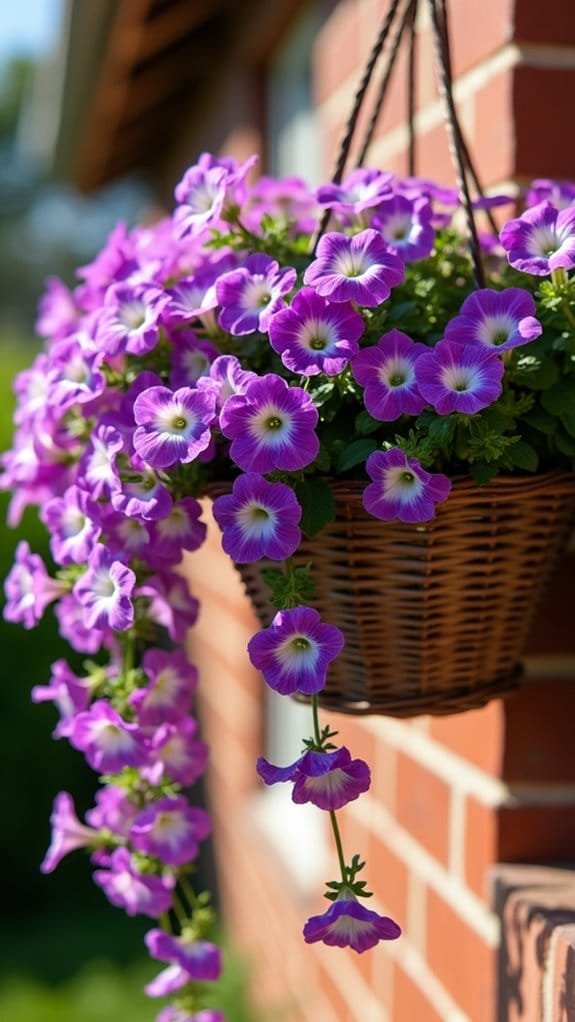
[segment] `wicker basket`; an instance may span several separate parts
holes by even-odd
[[[567,473],[552,473],[531,477],[500,477],[481,488],[469,479],[455,481],[449,499],[438,507],[434,521],[418,526],[378,521],[366,513],[361,502],[363,482],[333,482],[337,519],[312,540],[304,540],[294,559],[297,564],[312,560],[316,595],[313,603],[326,621],[340,627],[347,640],[342,654],[333,664],[320,699],[322,705],[350,714],[380,713],[400,717],[424,713],[447,714],[477,707],[512,688],[520,672],[519,661],[541,592],[568,532],[575,506],[575,476]],[[267,627],[274,613],[259,563],[238,567],[262,624]]]

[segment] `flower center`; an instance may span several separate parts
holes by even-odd
[[[277,416],[272,416],[266,420],[266,427],[270,430],[278,430],[283,424],[281,419]]]
[[[119,318],[122,324],[130,330],[136,330],[144,325],[146,316],[146,306],[141,302],[134,301],[123,305],[119,312]]]
[[[269,512],[264,508],[260,506],[255,506],[252,511],[252,515],[255,520],[265,520],[270,517]]]
[[[401,479],[403,483],[408,484],[414,483],[415,475],[411,471],[407,470],[402,473]]]
[[[400,373],[394,373],[389,379],[390,386],[395,387],[402,386],[405,382],[405,377]]]
[[[172,427],[177,430],[182,430],[186,428],[187,423],[185,418],[180,415],[176,415],[172,421]]]
[[[320,351],[325,349],[326,345],[326,340],[318,336],[315,336],[310,341],[310,349]]]
[[[500,330],[494,334],[492,341],[493,345],[498,346],[505,343],[509,337],[506,331]]]
[[[297,636],[293,641],[293,647],[299,651],[303,651],[311,648],[311,644],[308,639],[303,636]]]

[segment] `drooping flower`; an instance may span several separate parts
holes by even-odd
[[[98,506],[87,492],[76,486],[70,486],[61,497],[55,497],[44,506],[40,516],[50,532],[50,547],[52,555],[57,563],[64,565],[74,563],[81,564],[87,561],[94,546],[101,534]]]
[[[63,594],[64,588],[62,584],[50,578],[41,557],[36,554],[32,554],[29,545],[26,541],[20,541],[16,549],[14,564],[4,582],[6,602],[3,612],[5,620],[22,624],[25,629],[34,628],[41,618],[47,605]]]
[[[156,918],[170,909],[172,901],[172,892],[175,882],[174,877],[168,873],[158,876],[148,873],[143,873],[138,870],[136,863],[127,848],[114,849],[110,857],[108,868],[94,871],[94,880],[103,890],[111,903],[124,909],[128,915],[144,914]]]
[[[470,344],[462,345],[451,340],[442,340],[433,348],[423,353],[417,361],[415,367],[417,385],[422,395],[440,415],[447,415],[454,411],[471,415],[492,404],[502,393],[503,362],[496,356],[497,349],[490,345]]]
[[[232,440],[229,457],[244,471],[264,473],[277,469],[296,471],[310,464],[316,458],[319,448],[319,441],[314,429],[318,420],[318,412],[311,397],[300,387],[290,387],[283,378],[271,373],[251,381],[244,394],[235,394],[227,400],[220,415],[220,423],[223,434]]]
[[[559,211],[549,201],[543,201],[537,205],[529,208],[518,218],[508,221],[504,226],[500,235],[501,243],[506,251],[509,263],[517,269],[533,275],[544,276],[559,268],[569,269],[575,266],[575,205]]]
[[[324,810],[336,810],[359,797],[360,794],[368,790],[371,778],[369,767],[362,759],[352,759],[348,749],[343,747],[334,751],[322,752],[309,750],[287,767],[276,767],[262,757],[258,759],[256,768],[259,775],[268,786],[279,782],[294,781],[292,800],[299,804],[309,802]]]
[[[62,597],[55,606],[54,610],[58,623],[60,635],[77,652],[92,654],[97,652],[102,646],[105,636],[105,630],[86,626],[84,618],[84,608],[73,592]]]
[[[304,272],[304,283],[311,286],[318,294],[335,302],[345,302],[352,301],[371,308],[380,304],[388,298],[392,288],[402,282],[404,277],[404,266],[402,260],[390,251],[378,231],[367,229],[351,237],[335,232],[327,233],[320,239],[317,249],[317,257]]]
[[[134,445],[137,452],[146,463],[155,468],[167,468],[178,462],[187,463],[193,460],[208,447],[211,437],[210,426],[215,416],[215,398],[211,393],[186,387],[173,391],[164,387],[152,387],[139,394],[134,403],[134,417],[138,427],[134,434]]]
[[[176,232],[180,237],[201,232],[207,225],[217,222],[226,211],[226,207],[241,202],[243,195],[243,187],[246,176],[257,160],[256,156],[249,157],[242,165],[230,158],[217,158],[208,153],[202,153],[196,164],[188,169],[175,189],[175,196],[178,204],[173,217]]]
[[[324,914],[311,917],[305,925],[303,932],[306,943],[322,942],[330,946],[350,947],[357,952],[361,953],[376,945],[379,941],[397,939],[401,934],[401,929],[397,923],[390,918],[381,916],[368,909],[349,892],[344,892],[330,907]]]
[[[119,489],[120,485],[119,473],[116,467],[116,457],[125,445],[120,432],[111,425],[100,424],[93,431],[79,466],[81,476],[94,499],[102,497],[107,497]]]
[[[234,482],[232,493],[217,497],[213,505],[213,514],[222,532],[222,548],[238,563],[247,563],[266,557],[275,560],[284,560],[295,552],[301,540],[299,525],[302,510],[291,487],[282,483],[270,483],[257,473],[248,473],[238,477]]]
[[[435,240],[435,232],[431,224],[433,212],[429,199],[422,196],[412,198],[398,193],[383,200],[379,206],[372,225],[380,232],[390,251],[399,256],[407,263],[426,258],[432,252]]]
[[[393,176],[391,172],[382,172],[378,170],[369,168],[357,168],[350,172],[341,184],[329,184],[321,186],[317,191],[317,200],[323,206],[332,210],[336,213],[344,216],[357,215],[368,209],[378,206],[384,198],[390,195]]]
[[[478,343],[502,351],[531,342],[542,333],[542,325],[534,316],[536,309],[535,300],[528,291],[518,288],[509,288],[502,291],[495,291],[491,289],[480,289],[475,291],[465,299],[459,314],[446,325],[444,339],[462,344]]]
[[[329,376],[337,375],[343,371],[351,358],[358,350],[358,341],[364,330],[364,319],[347,303],[332,303],[319,295],[311,288],[304,287],[296,294],[289,308],[281,310],[272,317],[269,326],[270,341],[273,348],[281,357],[283,364],[292,372],[306,376],[316,375],[322,372]]]
[[[166,629],[169,636],[174,642],[183,642],[188,628],[194,624],[198,616],[199,606],[198,600],[191,595],[188,584],[185,579],[171,572],[162,572],[148,578],[144,584],[138,588],[137,595],[145,597],[149,600],[146,613],[148,618]]]
[[[203,809],[190,805],[184,796],[162,798],[145,808],[136,818],[130,830],[130,838],[134,848],[148,855],[156,856],[168,865],[175,866],[182,865],[195,859],[199,850],[199,842],[207,837],[211,830],[209,817]]]
[[[173,505],[168,515],[150,525],[152,544],[148,558],[151,563],[165,566],[179,563],[185,550],[193,551],[199,548],[205,540],[206,534],[206,525],[199,520],[202,510],[200,505],[194,497],[185,497]]]
[[[158,649],[148,649],[143,657],[142,668],[149,679],[149,684],[136,690],[130,697],[130,704],[136,707],[140,725],[147,726],[178,721],[189,712],[193,695],[198,683],[197,669],[190,664],[183,650],[176,650],[169,652]]]
[[[261,671],[268,685],[282,695],[298,692],[308,695],[316,694],[324,687],[329,665],[340,653],[344,644],[344,636],[337,627],[322,622],[319,613],[311,607],[300,606],[278,611],[269,627],[255,634],[248,643],[248,654],[253,665]]]
[[[140,767],[148,761],[148,754],[138,725],[124,720],[120,715],[104,698],[93,703],[89,709],[76,715],[71,722],[68,731],[68,738],[73,747],[83,752],[89,765],[95,770],[101,773],[118,773],[126,766]]]
[[[97,830],[81,823],[76,814],[72,796],[66,792],[60,792],[55,799],[50,821],[52,828],[52,835],[50,845],[40,867],[41,873],[49,873],[53,871],[64,857],[72,851],[82,847],[93,848],[100,844],[101,836]]]
[[[151,783],[158,784],[166,777],[184,786],[189,786],[203,774],[208,760],[209,751],[207,745],[196,737],[197,723],[189,717],[184,717],[174,723],[164,723],[156,728],[149,744],[150,759],[152,764],[145,772]]]
[[[51,669],[52,673],[49,684],[45,686],[34,686],[31,693],[32,701],[36,703],[53,701],[60,715],[60,719],[53,736],[57,738],[67,735],[70,723],[76,714],[87,709],[90,698],[90,692],[89,679],[81,678],[73,672],[65,660],[61,659],[53,663]]]
[[[115,559],[102,544],[97,544],[90,555],[87,570],[78,580],[74,587],[74,594],[84,609],[84,619],[86,627],[102,629],[109,628],[118,631],[125,631],[132,626],[134,618],[134,607],[131,599],[136,579],[134,572],[120,561]]]
[[[268,328],[271,316],[285,305],[283,298],[294,286],[297,276],[296,270],[290,267],[281,268],[276,260],[262,253],[254,253],[248,257],[241,268],[222,274],[216,282],[216,293],[221,309],[218,319],[219,325],[233,335],[238,336],[249,334],[258,330],[265,332]]]
[[[444,474],[427,472],[416,458],[408,458],[399,448],[390,450],[373,452],[366,461],[366,471],[373,481],[366,488],[363,495],[363,504],[367,511],[375,517],[385,520],[398,520],[408,523],[420,523],[431,520],[435,515],[435,504],[447,499],[452,486],[450,481]]]
[[[112,493],[112,507],[117,511],[128,517],[140,518],[146,521],[154,521],[165,517],[169,514],[173,504],[172,497],[169,490],[162,484],[156,472],[145,464],[139,456],[135,455],[132,461],[131,468],[124,473],[119,489]]]
[[[86,819],[90,825],[96,828],[110,831],[113,835],[123,838],[127,838],[132,823],[140,811],[140,806],[133,802],[123,789],[112,783],[99,789],[95,794],[96,805],[86,813]]]
[[[427,402],[418,389],[415,370],[417,359],[428,349],[425,345],[415,342],[404,333],[393,329],[378,339],[377,345],[364,348],[353,358],[351,368],[356,381],[364,387],[364,402],[367,410],[373,418],[383,421],[393,421],[403,414],[416,415],[424,408]]]
[[[213,982],[219,978],[222,965],[220,948],[209,941],[195,939],[193,935],[172,936],[162,929],[153,929],[145,935],[146,946],[152,957],[167,963],[178,965],[185,970],[188,976],[188,981],[203,982]]]

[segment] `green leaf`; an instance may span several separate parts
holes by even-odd
[[[564,429],[559,428],[554,438],[558,449],[562,453],[571,458],[575,456],[575,438],[571,437]]]
[[[312,477],[304,480],[295,487],[295,493],[302,509],[301,529],[308,538],[312,538],[335,518],[335,502],[328,482],[320,477]]]
[[[513,466],[529,471],[534,472],[537,470],[539,462],[538,454],[534,448],[524,440],[519,440],[511,446],[505,454]]]
[[[557,424],[556,418],[540,406],[536,406],[526,414],[523,418],[526,423],[534,429],[546,435],[552,435],[555,431]]]
[[[452,443],[457,422],[456,417],[437,417],[434,421],[430,422],[428,429],[428,436],[432,443],[438,445],[445,451],[449,446]]]
[[[357,440],[349,444],[342,450],[338,463],[338,472],[342,473],[360,464],[364,463],[368,456],[379,447],[377,443],[374,439],[366,438]]]
[[[499,471],[499,465],[495,462],[477,461],[469,465],[469,471],[475,482],[479,485],[483,485],[489,482]]]
[[[367,436],[377,431],[382,425],[381,421],[376,420],[366,411],[362,411],[356,416],[355,423],[355,431],[361,436]]]
[[[559,378],[559,368],[552,359],[547,357],[539,358],[530,354],[521,357],[516,368],[512,372],[513,379],[521,385],[531,389],[549,392],[549,388],[553,389]]]
[[[560,419],[561,419],[561,423],[565,430],[571,437],[575,437],[575,408],[568,412],[561,414]]]
[[[565,378],[555,384],[541,396],[541,403],[544,409],[554,415],[559,416],[572,413],[575,406],[575,376]]]

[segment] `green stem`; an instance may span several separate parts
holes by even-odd
[[[179,876],[178,881],[191,909],[194,910],[198,908],[198,898],[191,884],[185,876]]]
[[[181,929],[183,928],[188,919],[188,914],[181,900],[176,891],[172,891],[172,897],[173,901],[172,906],[174,912],[178,920]]]
[[[131,630],[126,633],[124,644],[123,670],[124,676],[134,669],[135,664],[136,642],[136,635],[135,631]]]
[[[329,810],[329,816],[337,852],[342,881],[345,885],[348,879],[348,874],[339,827],[335,811]],[[319,749],[322,744],[321,732],[319,722],[319,716],[318,697],[314,694],[311,699],[315,743]]]
[[[568,280],[567,272],[564,267],[559,267],[551,271],[552,282],[557,295],[562,298],[562,308],[569,323],[573,327],[575,327],[575,316],[568,300],[564,293]]]

